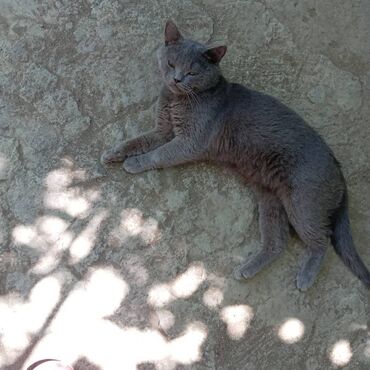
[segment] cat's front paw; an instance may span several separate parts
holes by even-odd
[[[123,169],[127,172],[131,174],[136,174],[145,171],[145,170],[140,161],[137,157],[133,156],[126,159],[123,164]]]
[[[244,279],[243,275],[242,274],[240,266],[236,266],[238,267],[235,267],[233,271],[233,275],[234,279],[239,280],[239,281]]]
[[[241,265],[234,268],[233,273],[234,279],[239,280],[239,281],[248,279],[254,276],[256,274],[254,273],[250,273],[246,267],[245,265]]]
[[[256,275],[257,273],[261,268],[258,264],[253,261],[252,261],[240,265],[234,268],[233,275],[236,280],[246,280]]]
[[[102,154],[100,159],[101,163],[105,165],[108,164],[112,163],[123,162],[125,158],[125,157],[120,151],[113,149],[105,151],[103,154]]]

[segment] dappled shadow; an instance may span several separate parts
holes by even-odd
[[[235,350],[240,345],[254,351],[268,344],[268,348],[279,348],[287,354],[297,350],[303,355],[303,349],[321,329],[302,313],[294,317],[297,306],[291,307],[284,299],[306,299],[298,292],[281,292],[283,299],[274,290],[273,274],[264,274],[245,284],[233,281],[220,264],[224,260],[231,272],[234,259],[225,259],[224,250],[219,249],[213,257],[191,262],[192,257],[189,251],[184,265],[175,262],[178,255],[185,247],[168,233],[172,226],[163,227],[153,216],[146,216],[132,204],[107,206],[97,184],[95,188],[90,184],[90,193],[81,186],[81,171],[69,160],[62,160],[59,168],[49,172],[44,181],[44,210],[33,224],[15,224],[11,231],[11,243],[8,250],[35,252],[36,256],[21,274],[26,274],[31,281],[19,294],[12,288],[2,292],[0,310],[2,326],[1,347],[1,366],[5,369],[21,369],[42,358],[61,358],[75,364],[75,368],[108,369],[128,369],[145,368],[151,364],[158,369],[172,369],[197,363],[201,368],[210,362],[227,369]],[[327,347],[327,361],[336,366],[344,366],[353,359],[350,339],[340,339]],[[262,302],[259,290],[270,286],[269,300]],[[324,302],[318,290],[309,295],[314,303]],[[281,308],[267,320],[265,315],[276,305]],[[366,325],[357,329],[357,337],[366,330]],[[52,194],[57,194],[63,201],[52,201]],[[169,239],[172,243],[171,253],[167,246]],[[267,358],[261,363],[267,365],[271,358]],[[171,262],[180,268],[172,270]],[[236,357],[236,365],[244,360]],[[259,320],[266,322],[261,327]]]

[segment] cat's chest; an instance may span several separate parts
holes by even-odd
[[[186,131],[189,127],[193,121],[194,111],[191,106],[187,102],[181,101],[174,101],[169,103],[168,110],[168,118],[171,125],[175,133],[180,133]]]

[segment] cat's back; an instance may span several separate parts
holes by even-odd
[[[278,99],[268,94],[255,90],[249,88],[243,85],[235,83],[230,83],[226,91],[228,107],[228,111],[236,118],[239,113],[244,120],[246,124],[262,126],[266,129],[269,127],[290,128],[296,131],[304,129],[308,129],[309,132],[314,130],[293,110]]]
[[[244,140],[251,139],[255,142],[261,144],[279,146],[297,151],[304,146],[320,147],[324,151],[330,150],[319,134],[309,125],[304,120],[300,115],[276,98],[265,93],[250,89],[240,84],[233,83],[229,83],[225,92],[225,108],[221,117],[222,123],[226,127],[236,135]]]
[[[319,134],[310,126],[306,123],[302,117],[277,99],[267,94],[251,89],[239,84],[229,83],[225,92],[225,108],[222,114],[219,135],[215,141],[218,157],[241,166],[248,167],[251,174],[256,168],[262,177],[265,171],[268,179],[269,169],[269,163],[276,167],[276,160],[288,178],[299,172],[315,174],[320,177],[326,177],[326,171],[337,176],[339,172],[338,164],[331,150]],[[251,163],[255,164],[252,171],[249,167]]]

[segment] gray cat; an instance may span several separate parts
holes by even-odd
[[[123,168],[128,172],[134,174],[149,170],[179,165],[189,162],[208,161],[233,168],[245,178],[257,193],[262,249],[256,256],[235,269],[234,275],[237,279],[250,278],[277,258],[286,246],[289,234],[289,224],[293,226],[306,248],[296,282],[298,288],[303,291],[312,285],[318,273],[330,241],[343,262],[370,289],[370,274],[355,250],[349,223],[346,185],[338,162],[322,138],[294,112],[273,97],[249,89],[241,85],[227,82],[220,72],[219,63],[227,51],[225,46],[210,48],[189,39],[184,39],[173,22],[168,21],[165,28],[165,44],[157,51],[159,66],[164,83],[158,100],[156,128],[133,139],[126,141],[103,154],[101,159],[103,163],[123,162]]]

